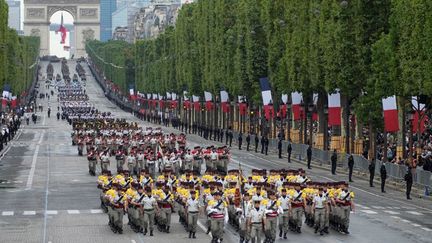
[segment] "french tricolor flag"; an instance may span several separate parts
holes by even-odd
[[[386,132],[396,132],[399,130],[398,113],[396,100],[396,96],[392,96],[387,98],[382,99],[383,108],[384,116],[384,128]]]
[[[188,96],[188,92],[187,91],[183,91],[184,108],[184,109],[188,109],[186,110],[190,109],[191,105],[191,103]]]
[[[224,113],[228,113],[230,112],[229,97],[228,92],[224,90],[221,90],[220,92],[221,102],[222,110]]]
[[[164,97],[162,95],[158,94],[159,104],[159,108],[162,109],[164,108]]]
[[[173,109],[177,108],[177,94],[175,93],[171,93],[171,104],[172,108],[175,108]]]
[[[17,96],[12,96],[11,103],[11,108],[14,109],[17,107]]]
[[[195,111],[200,111],[200,97],[198,96],[193,95],[192,98],[193,103]]]
[[[212,100],[213,102],[212,94],[210,92],[204,91],[204,96],[206,104],[205,104],[207,112],[208,111],[209,111],[213,109],[213,104]]]
[[[280,108],[280,109],[279,113],[281,118],[285,118],[287,113],[287,108],[288,98],[288,94],[282,94],[281,96],[282,104]]]
[[[137,96],[136,98],[135,92],[133,87],[130,87],[129,89],[130,99],[134,101],[135,99],[136,101]]]
[[[425,104],[419,103],[418,100],[419,98],[415,96],[413,96],[411,102],[411,103],[414,108],[415,113],[414,114],[412,125],[412,130],[415,134],[419,128],[421,133],[423,133],[425,129],[425,121],[426,123],[428,119],[427,116],[423,113],[425,113]],[[421,119],[420,124],[419,123],[419,119]]]
[[[340,126],[341,124],[341,104],[340,93],[337,89],[336,93],[330,94],[328,94],[328,125],[331,126]]]
[[[296,120],[300,120],[302,117],[301,107],[302,97],[302,93],[298,92],[293,92],[291,93],[292,105],[293,119]]]
[[[246,96],[238,96],[238,102],[240,115],[244,116],[245,115],[247,114],[247,107]]]
[[[268,120],[274,117],[274,109],[272,100],[271,89],[269,81],[267,77],[263,78],[260,78],[260,85],[262,96],[262,102],[263,100],[265,118]]]

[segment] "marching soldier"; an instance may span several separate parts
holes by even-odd
[[[287,190],[284,188],[282,188],[281,191],[281,195],[279,199],[279,200],[281,203],[281,207],[283,212],[279,215],[279,228],[280,230],[279,237],[282,237],[282,234],[284,239],[287,239],[288,226],[289,218],[290,201],[290,197],[287,194]]]
[[[158,209],[157,203],[156,199],[152,196],[152,190],[150,187],[146,187],[145,192],[146,195],[141,202],[144,217],[143,220],[143,234],[146,235],[149,229],[150,233],[150,236],[153,236],[153,230],[155,213]]]
[[[103,171],[109,170],[110,161],[109,159],[108,150],[106,150],[100,154],[101,168],[102,172]]]
[[[348,184],[344,183],[343,182],[341,189],[337,195],[336,194],[335,199],[337,211],[338,230],[343,233],[348,234],[350,212],[351,210],[355,210],[353,199],[354,199],[354,193],[349,191],[348,186]]]
[[[246,242],[245,243],[249,242],[250,238],[250,231],[248,225],[248,217],[249,211],[253,209],[253,202],[250,201],[250,196],[247,192],[243,195],[243,199],[241,207],[241,214],[239,222],[240,226],[240,233],[239,231],[240,239],[240,243]]]
[[[292,231],[299,233],[301,233],[302,220],[304,208],[306,207],[306,201],[305,203],[303,192],[302,192],[300,184],[296,184],[295,186],[295,190],[292,195],[290,201],[291,205],[290,210],[290,215],[291,227]]]
[[[222,193],[220,192],[214,192],[213,195],[214,199],[208,202],[207,211],[211,221],[211,227],[212,237],[213,235],[212,243],[215,243],[223,240],[223,233],[224,223],[228,223],[228,219],[227,204],[224,200],[221,199]]]
[[[136,159],[133,153],[131,153],[127,156],[126,160],[128,168],[128,169],[132,174],[134,171],[135,166],[136,168]]]
[[[250,234],[250,238],[252,243],[261,243],[261,235],[265,226],[266,217],[264,208],[262,207],[261,206],[261,199],[257,197],[253,200],[253,208],[251,208],[247,214],[247,223]]]
[[[325,222],[326,215],[329,209],[328,208],[327,199],[324,194],[323,192],[323,188],[320,187],[319,190],[318,195],[315,195],[313,199],[312,211],[314,215],[315,231],[316,234],[319,230],[321,236],[324,234]]]
[[[90,147],[92,148],[88,151],[87,157],[89,164],[89,174],[93,176],[97,175],[96,174],[96,163],[97,165],[96,150],[95,152],[94,147]]]
[[[269,198],[268,200],[264,200],[264,205],[266,214],[265,225],[265,234],[266,236],[265,243],[271,243],[275,242],[277,226],[277,220],[278,214],[284,212],[281,208],[281,201],[277,200],[275,192],[271,191],[268,194]]]
[[[128,215],[130,216],[131,224],[131,228],[137,233],[142,231],[141,225],[142,226],[143,224],[141,214],[141,202],[146,195],[144,192],[143,187],[142,187],[138,184],[137,186],[136,184],[137,192],[135,195],[131,197],[130,202],[128,205]]]
[[[187,219],[189,235],[189,238],[196,238],[196,232],[198,219],[200,204],[199,199],[197,199],[196,195],[197,195],[196,191],[191,191],[191,197],[185,201],[185,210],[187,213]]]
[[[160,210],[160,215],[161,221],[159,225],[160,230],[165,232],[170,234],[171,216],[173,208],[174,198],[173,194],[171,194],[169,185],[163,185],[163,190],[159,192],[159,199],[158,203]]]
[[[126,202],[126,198],[125,193],[121,192],[121,185],[115,183],[112,190],[107,191],[107,195],[110,206],[109,208],[108,206],[108,213],[110,221],[111,230],[115,233],[123,234],[123,224],[124,204],[125,200]]]

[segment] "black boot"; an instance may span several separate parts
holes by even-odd
[[[286,231],[283,235],[283,238],[286,239],[287,239],[287,235]]]
[[[150,236],[153,236],[153,232],[154,231],[150,230]]]
[[[189,234],[189,238],[193,237],[192,236],[192,231],[190,231]]]
[[[279,235],[279,237],[282,237],[283,232],[281,231],[283,230],[280,230]]]
[[[170,233],[169,228],[170,230],[170,226],[166,226],[165,232],[168,233]]]
[[[123,234],[123,232],[122,228],[118,227],[117,226],[117,231],[119,234]]]
[[[148,234],[147,233],[147,228],[144,228],[143,236],[144,235]]]
[[[195,239],[196,239],[196,235],[195,234],[197,233],[193,232],[192,234],[192,238]]]
[[[314,233],[316,234],[318,231],[318,227],[315,227],[315,229]]]
[[[328,227],[325,227],[323,231],[324,233],[329,234]]]

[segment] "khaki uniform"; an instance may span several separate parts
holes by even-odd
[[[227,209],[227,205],[225,201],[221,200],[217,201],[216,200],[212,200],[208,202],[208,204],[207,211],[210,216],[211,224],[211,231],[213,236],[213,240],[223,239],[224,227],[224,221],[228,221]]]
[[[252,243],[261,243],[261,237],[263,230],[263,223],[266,219],[265,210],[263,207],[256,208],[252,207],[247,214],[247,216],[249,224],[250,234],[250,238]]]

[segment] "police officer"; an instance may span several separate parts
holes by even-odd
[[[292,149],[291,140],[288,140],[287,149],[288,164],[289,163],[291,163],[291,157]]]
[[[144,218],[143,219],[143,234],[146,235],[149,229],[150,233],[150,236],[153,236],[153,230],[155,213],[158,209],[157,201],[156,200],[152,195],[152,190],[150,187],[146,187],[145,192],[146,195],[141,202],[143,213]]]
[[[370,175],[369,181],[370,187],[374,187],[373,182],[375,174],[375,167],[376,161],[375,163],[375,158],[373,158],[370,162],[368,167]]]
[[[349,176],[349,182],[353,182],[352,177],[354,164],[354,160],[353,155],[349,155],[348,160]]]
[[[387,178],[387,173],[385,165],[385,161],[383,161],[381,166],[380,169],[381,185],[381,192],[383,193],[387,192],[385,190],[385,182]]]
[[[186,200],[185,205],[185,210],[187,213],[187,219],[189,235],[189,238],[196,238],[196,234],[198,218],[199,214],[200,202],[198,198],[196,196],[196,191],[191,191],[191,195],[189,199]]]
[[[327,198],[325,197],[323,192],[323,188],[319,188],[319,190],[318,195],[315,195],[313,199],[312,211],[314,215],[315,231],[315,233],[320,232],[320,236],[324,234],[325,222],[325,216],[327,213],[329,209],[328,208]]]
[[[278,141],[278,155],[279,159],[282,159],[282,141],[280,138]]]
[[[247,151],[249,151],[250,146],[250,142],[251,138],[250,137],[250,133],[248,132],[246,139],[247,147]]]
[[[311,165],[312,153],[312,147],[309,143],[309,145],[306,152],[307,152],[307,165],[308,169],[311,169]]]
[[[259,141],[258,134],[255,134],[255,153],[259,152],[258,151],[258,147]]]
[[[337,156],[336,149],[335,148],[331,157],[331,173],[334,175],[336,175],[337,158]]]
[[[238,136],[238,142],[239,150],[241,150],[243,138],[243,135],[241,131]]]
[[[213,195],[214,199],[209,201],[208,203],[207,210],[207,214],[209,215],[211,222],[211,227],[212,237],[213,235],[212,243],[215,243],[223,240],[223,232],[224,224],[228,223],[228,220],[227,203],[221,198],[222,194],[221,192],[214,192]]]

